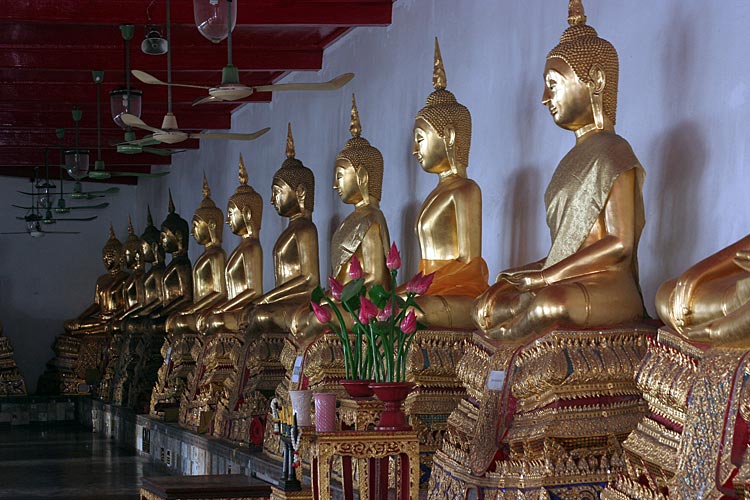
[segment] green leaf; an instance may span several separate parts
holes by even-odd
[[[359,297],[361,291],[364,285],[364,279],[360,278],[360,279],[353,280],[346,284],[343,289],[342,294],[342,302],[347,302],[348,304],[350,300],[355,297]]]
[[[378,283],[370,288],[369,293],[370,300],[380,309],[384,307],[391,294],[385,290],[383,286]]]
[[[312,291],[311,296],[311,302],[315,302],[316,304],[320,304],[320,302],[324,296],[324,292],[320,286],[318,286]]]

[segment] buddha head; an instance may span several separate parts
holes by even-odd
[[[471,116],[469,110],[457,101],[454,95],[446,89],[446,77],[438,41],[436,37],[435,44],[433,79],[434,91],[428,96],[425,106],[418,112],[414,126],[414,146],[413,153],[424,170],[431,173],[441,173],[449,171],[455,174],[464,176],[468,163],[471,140]]]
[[[192,233],[197,243],[201,245],[220,245],[222,239],[224,218],[222,211],[218,208],[210,197],[211,193],[205,174],[204,173],[202,192],[203,198],[193,217]]]
[[[382,154],[365,139],[361,137],[361,126],[354,94],[352,100],[350,131],[352,136],[337,156],[335,163],[334,182],[333,187],[338,193],[344,203],[353,204],[370,204],[373,200],[380,201],[382,190],[384,164]]]
[[[585,24],[586,18],[581,0],[569,0],[569,27],[563,32],[559,44],[548,53],[544,74],[545,88],[542,101],[549,109],[556,124],[568,130],[578,131],[586,127],[600,129],[614,126],[616,119],[617,95],[619,66],[617,52],[611,43],[599,37],[595,29]]]
[[[242,237],[247,237],[251,236],[258,237],[261,226],[262,216],[262,198],[252,187],[248,185],[248,176],[242,155],[240,155],[239,164],[239,184],[234,193],[229,199],[227,207],[227,216],[226,221],[233,233]]]
[[[175,256],[187,254],[188,241],[190,233],[189,226],[186,220],[181,217],[176,212],[170,189],[169,194],[169,203],[168,208],[169,212],[161,227],[160,239],[164,251],[171,253]]]
[[[154,226],[152,216],[150,211],[150,207],[147,206],[147,225],[141,236],[141,254],[142,252],[144,262],[159,264],[163,264],[165,257],[165,252],[163,247],[161,244],[160,231]]]
[[[127,268],[133,270],[139,270],[143,269],[144,263],[142,251],[142,241],[135,233],[135,232],[130,215],[128,218],[128,236],[123,247],[124,251],[124,258]]]
[[[314,173],[295,157],[295,148],[290,124],[289,123],[286,147],[286,154],[287,158],[273,177],[272,194],[271,202],[281,216],[292,217],[298,214],[310,218],[314,207]]]
[[[116,236],[112,225],[110,223],[109,234],[109,238],[105,244],[102,251],[102,256],[104,264],[107,270],[111,272],[116,272],[121,270],[123,261],[123,246]]]

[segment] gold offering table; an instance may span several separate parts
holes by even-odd
[[[334,455],[340,455],[342,460],[344,495],[345,500],[353,500],[353,478],[352,459],[367,459],[367,488],[360,487],[360,499],[365,500],[387,498],[388,478],[389,474],[388,457],[393,456],[398,457],[397,474],[397,498],[401,500],[417,499],[419,494],[419,441],[415,431],[340,431],[339,432],[317,433],[312,436],[309,443],[312,459],[312,471],[313,492],[315,500],[330,500],[331,466]]]

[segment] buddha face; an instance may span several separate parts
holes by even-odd
[[[200,217],[195,216],[192,221],[192,234],[198,244],[205,245],[211,242],[211,236],[208,223]]]
[[[234,202],[229,202],[227,208],[227,213],[226,222],[233,234],[241,236],[248,233],[249,229],[249,216],[246,222],[242,208],[241,210]],[[249,209],[247,214],[249,215]]]
[[[154,247],[151,245],[156,245],[158,242],[151,242],[141,239],[141,251],[142,257],[144,262],[150,263],[156,261]]]
[[[277,211],[280,216],[289,217],[299,212],[300,208],[295,191],[285,182],[279,179],[274,179],[272,189],[271,203]]]
[[[142,261],[142,256],[139,250],[134,248],[126,247],[124,253],[125,262],[127,267],[132,269],[139,265]]]
[[[112,270],[118,267],[120,263],[120,261],[118,253],[114,251],[105,251],[103,254],[103,262],[107,270]]]
[[[363,200],[362,194],[359,186],[358,177],[355,169],[348,160],[341,158],[336,160],[335,167],[333,188],[339,195],[344,203],[351,204],[357,204]]]
[[[169,228],[163,226],[160,235],[161,243],[166,252],[172,253],[178,250],[178,239],[176,236]]]
[[[440,173],[450,169],[450,164],[447,153],[446,142],[430,124],[419,116],[415,121],[414,128],[414,145],[413,154],[424,170],[430,173]]]
[[[548,107],[555,123],[563,129],[574,131],[594,122],[589,86],[578,78],[569,65],[560,58],[554,57],[547,61],[544,72],[545,88],[541,102]]]

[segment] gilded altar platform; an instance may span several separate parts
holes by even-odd
[[[750,463],[747,456],[750,395],[750,350],[745,347],[711,347],[691,342],[668,328],[661,328],[655,338],[649,340],[647,353],[636,375],[636,381],[648,404],[648,412],[623,444],[625,469],[603,493],[602,498],[608,500],[645,500],[747,498],[747,483],[750,476]]]
[[[456,369],[468,393],[448,418],[447,431],[441,447],[435,454],[428,495],[430,499],[463,498],[472,491],[491,499],[560,498],[598,498],[605,485],[625,468],[621,444],[642,418],[647,407],[632,376],[646,353],[646,338],[654,329],[643,326],[598,330],[554,330],[528,343],[495,343],[477,334],[466,345],[464,355]]]
[[[2,331],[0,326],[0,396],[15,396],[27,394],[25,381],[19,370],[14,358],[12,345],[9,338],[2,336]]]
[[[46,370],[40,378],[38,390],[39,394],[58,394],[62,395],[89,394],[92,386],[97,385],[104,371],[106,360],[105,355],[110,342],[109,335],[102,333],[98,334],[77,335],[63,334],[56,337],[53,347],[56,356],[47,363]]]

